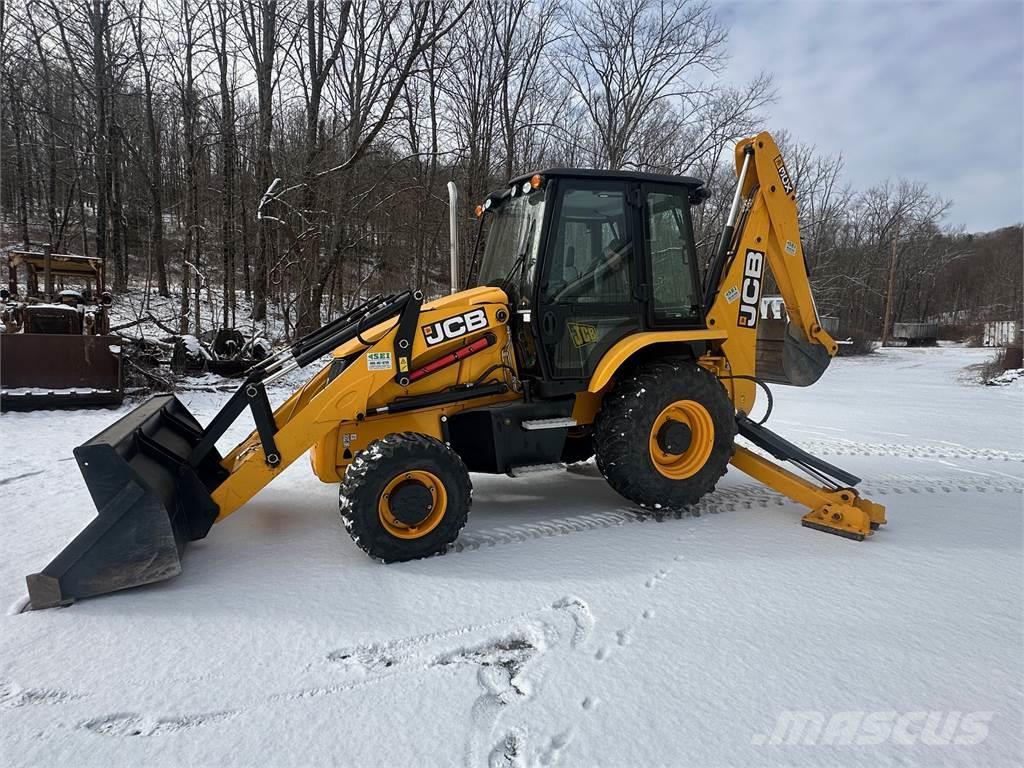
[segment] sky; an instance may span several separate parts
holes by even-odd
[[[787,129],[795,140],[815,145],[822,153],[844,156],[846,179],[859,191],[900,176],[927,183],[930,190],[954,202],[946,222],[975,233],[1024,221],[1024,0],[957,0],[953,2],[928,2],[861,0],[721,0],[715,3],[719,17],[728,28],[731,60],[724,77],[733,82],[747,82],[763,70],[773,74],[777,100],[765,110],[768,130]]]

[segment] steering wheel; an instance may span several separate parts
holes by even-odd
[[[558,301],[579,296],[592,286],[596,294],[597,281],[620,270],[628,263],[628,259],[632,249],[632,244],[616,238],[609,242],[601,256],[594,259],[591,263],[579,276],[568,282],[557,291],[552,297],[552,301]]]

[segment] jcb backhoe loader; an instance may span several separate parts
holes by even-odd
[[[313,471],[324,482],[340,482],[341,518],[356,544],[376,559],[399,561],[441,553],[457,538],[472,503],[470,472],[520,474],[595,455],[598,469],[617,492],[643,507],[669,509],[691,505],[713,490],[729,463],[808,508],[803,525],[862,541],[885,521],[884,508],[858,496],[855,477],[802,451],[749,418],[758,384],[768,382],[807,386],[819,378],[838,348],[816,316],[799,235],[794,185],[771,135],[762,133],[736,147],[737,183],[727,223],[701,282],[691,225],[691,208],[708,197],[699,179],[634,173],[555,169],[520,177],[486,199],[479,211],[489,227],[476,286],[425,304],[417,291],[374,297],[252,369],[242,385],[205,429],[173,395],[155,396],[74,451],[100,514],[51,564],[27,578],[31,607],[44,608],[177,575],[183,548],[239,508],[310,448]],[[769,269],[785,302],[789,323],[779,337],[758,339],[759,303]],[[265,385],[289,371],[309,364],[333,350],[333,360],[276,410],[271,410]],[[225,457],[214,444],[247,407],[257,428]],[[815,478],[813,483],[765,458],[765,453],[797,465]],[[735,442],[738,434],[761,449],[758,453]]]

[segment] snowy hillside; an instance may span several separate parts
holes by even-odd
[[[609,490],[591,464],[526,480],[474,475],[474,511],[454,551],[443,557],[386,567],[369,559],[350,542],[338,519],[336,487],[319,483],[302,460],[185,554],[185,574],[168,582],[52,610],[19,614],[25,575],[43,567],[95,514],[70,450],[118,417],[111,411],[12,413],[0,417],[4,439],[0,604],[13,610],[0,618],[0,763],[6,766],[344,766],[1020,765],[1024,699],[1022,527],[1024,388],[978,386],[962,370],[988,358],[987,349],[887,349],[864,359],[837,359],[819,384],[806,390],[777,387],[773,429],[864,478],[863,494],[887,506],[889,525],[863,544],[800,527],[802,510],[732,469],[695,515],[653,521]],[[179,396],[202,419],[209,419],[228,394],[195,390]]]

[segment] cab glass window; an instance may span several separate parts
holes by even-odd
[[[692,322],[700,317],[700,298],[695,279],[693,240],[689,212],[689,200],[685,190],[675,191],[651,191],[646,194],[645,215],[645,239],[651,267],[651,290],[653,314],[656,321],[673,322]]]

